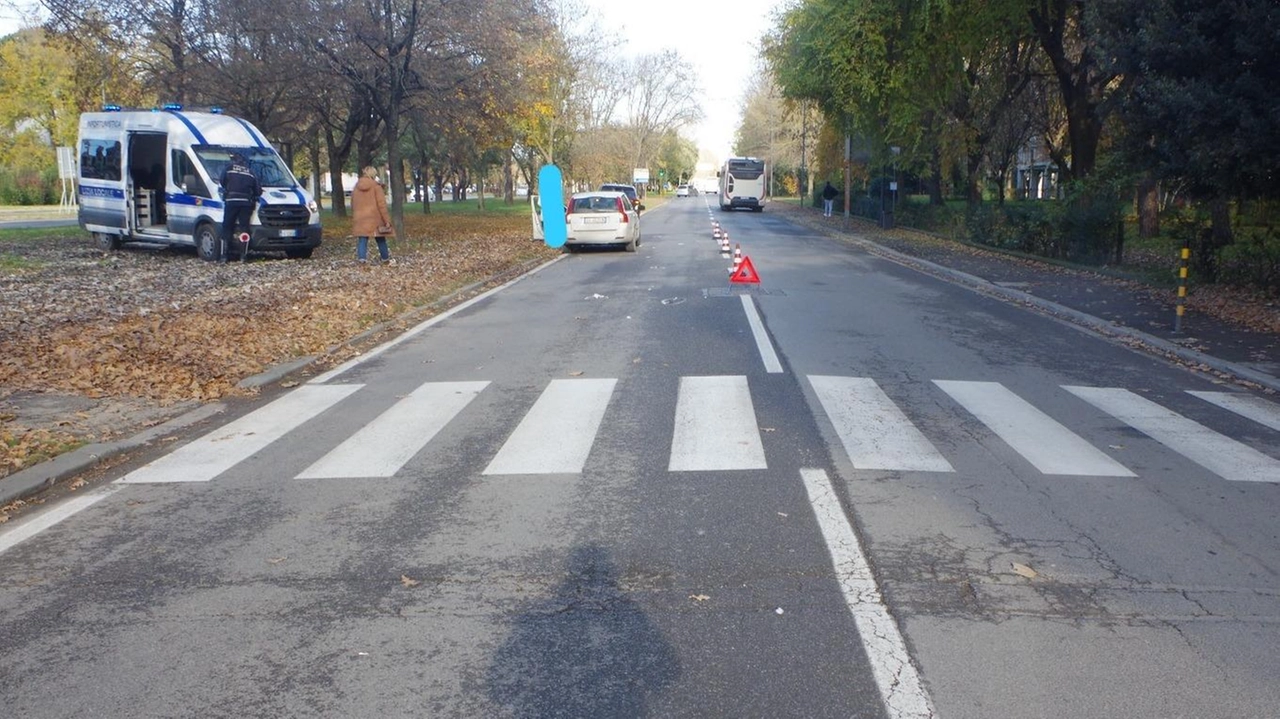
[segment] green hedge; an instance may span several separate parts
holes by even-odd
[[[0,167],[0,205],[40,205],[57,204],[61,198],[61,189],[56,170],[43,171],[23,170],[16,171],[7,167]]]

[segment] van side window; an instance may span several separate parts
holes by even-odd
[[[82,141],[80,152],[80,177],[84,179],[94,179],[116,181],[121,180],[121,144],[117,141],[98,139],[87,139]]]
[[[171,156],[172,180],[173,184],[181,187],[185,184],[187,194],[204,197],[212,197],[203,180],[196,169],[194,162],[186,152],[181,150],[172,150]]]

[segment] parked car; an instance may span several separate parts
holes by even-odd
[[[600,186],[597,191],[606,192],[621,192],[627,196],[637,212],[644,210],[644,206],[640,199],[639,193],[636,187],[632,185],[626,184],[607,183]]]
[[[686,184],[681,184],[676,188],[675,195],[677,197],[686,197],[691,196],[692,192],[691,187]]]
[[[627,252],[635,252],[642,242],[639,221],[639,212],[625,193],[613,191],[579,192],[570,197],[566,214],[567,235],[566,248],[573,251],[587,245],[622,245]]]

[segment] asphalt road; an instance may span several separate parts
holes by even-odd
[[[1280,524],[1280,408],[1270,400],[1243,394],[1059,323],[810,234],[772,215],[710,211],[706,197],[676,199],[644,215],[641,251],[574,253],[345,367],[311,378],[140,456],[79,496],[0,532],[0,693],[10,716],[941,717],[1273,717],[1280,702]],[[734,289],[709,229],[715,217],[750,258],[763,283]]]

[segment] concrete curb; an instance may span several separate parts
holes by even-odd
[[[1144,350],[1172,357],[1199,366],[1203,366],[1280,393],[1280,378],[1251,368],[1184,347],[1136,329],[1114,323],[1016,289],[1002,286],[985,279],[883,246],[866,237],[838,234],[820,227],[829,236],[834,236],[861,247],[870,253],[909,268],[949,281],[985,295],[1026,304],[1076,325],[1084,327],[1108,339],[1123,337],[1135,340],[1145,346]]]
[[[168,421],[124,439],[87,445],[44,462],[0,478],[0,506],[33,495],[90,469],[111,458],[147,445],[157,439],[200,422],[227,409],[226,403],[215,402],[198,407]],[[411,309],[392,319],[374,326],[318,355],[306,356],[282,363],[243,380],[236,385],[241,388],[255,388],[269,385],[305,368],[313,362],[401,323],[412,322],[416,317],[456,303],[483,288],[526,273],[549,261],[536,258],[463,287],[429,304]]]

